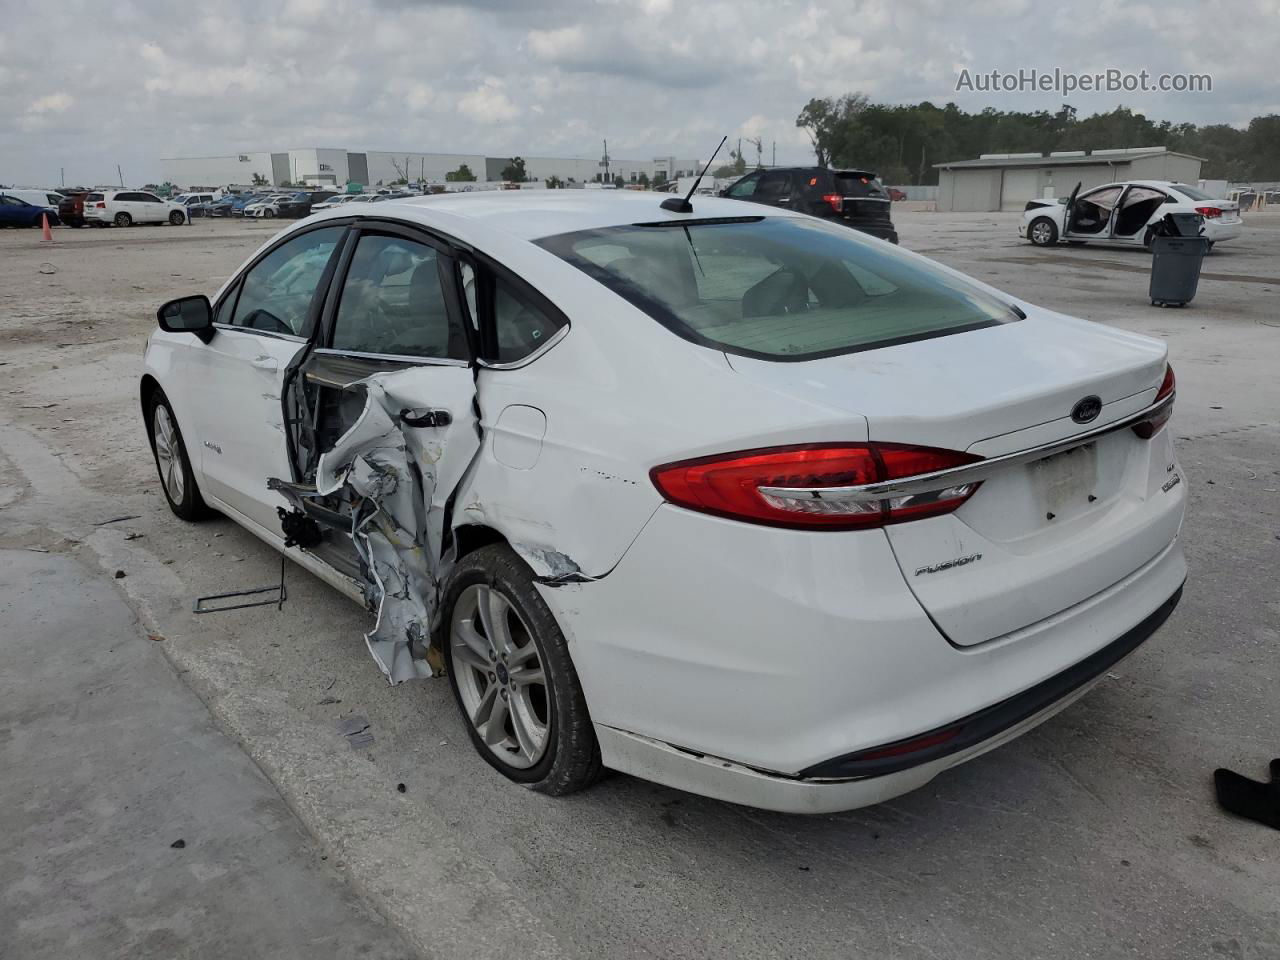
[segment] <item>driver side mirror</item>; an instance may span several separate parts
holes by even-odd
[[[211,303],[206,295],[193,295],[172,300],[164,304],[157,312],[158,325],[162,331],[176,333],[192,333],[207,345],[213,337],[215,332]]]

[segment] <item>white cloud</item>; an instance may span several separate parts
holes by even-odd
[[[505,93],[503,82],[490,76],[476,89],[461,97],[458,104],[461,112],[472,120],[484,124],[494,124],[515,118],[520,112]]]
[[[59,92],[38,98],[29,105],[27,113],[34,114],[61,113],[71,107],[75,99],[67,93]]]

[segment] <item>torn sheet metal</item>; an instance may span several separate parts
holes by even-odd
[[[359,419],[318,461],[314,496],[322,497],[341,493],[352,501],[351,537],[370,576],[365,588],[367,604],[378,613],[374,628],[364,635],[369,651],[392,684],[439,674],[439,658],[433,657],[436,667],[426,658],[442,577],[439,527],[427,521],[438,478],[435,467],[443,448],[436,431],[405,428],[398,412],[410,406],[394,389],[405,386],[403,374],[384,374],[361,380],[367,399]],[[303,496],[293,485],[279,483],[276,488],[299,507]]]

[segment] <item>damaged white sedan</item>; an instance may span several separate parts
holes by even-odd
[[[216,295],[166,303],[147,350],[140,398],[166,498],[177,516],[193,521],[212,507],[370,608],[369,652],[390,682],[447,675],[477,750],[505,776],[551,795],[581,789],[609,768],[731,801],[784,811],[827,812],[887,800],[1027,730],[1067,705],[1154,632],[1177,604],[1186,572],[1179,537],[1186,494],[1167,428],[1175,389],[1164,343],[1042,310],[877,239],[783,210],[744,211],[738,202],[698,197],[691,211],[651,194],[554,191],[458,195],[388,201],[356,213],[345,207],[301,221],[265,244]]]

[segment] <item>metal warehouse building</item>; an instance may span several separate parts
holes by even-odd
[[[1068,196],[1078,182],[1083,189],[1111,182],[1138,179],[1161,180],[1197,184],[1203,158],[1170,151],[1163,147],[1148,147],[1104,150],[1017,154],[985,154],[977,159],[934,164],[940,172],[937,211],[978,212],[1022,210],[1028,200]]]

